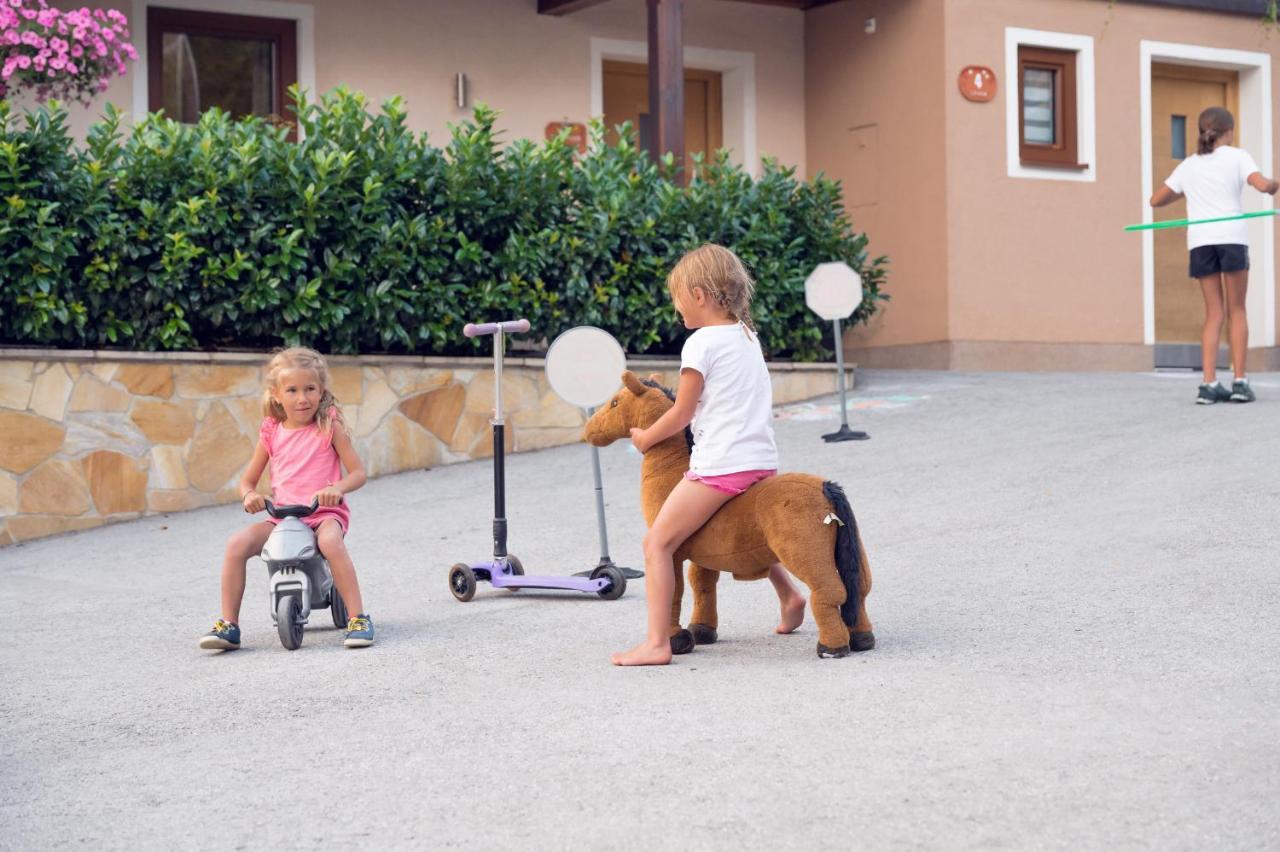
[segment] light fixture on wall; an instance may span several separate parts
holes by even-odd
[[[877,27],[877,21],[875,17],[870,17],[864,20],[864,33],[870,35],[876,33]]]
[[[467,100],[467,79],[465,73],[458,72],[455,76],[455,82],[456,104],[458,108],[465,108]]]

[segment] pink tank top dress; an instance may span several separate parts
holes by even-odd
[[[269,416],[263,420],[260,430],[260,440],[269,457],[273,502],[278,505],[310,504],[316,492],[339,481],[342,477],[340,460],[330,437],[322,434],[316,422],[299,429],[289,429]],[[335,507],[318,507],[314,513],[300,520],[315,529],[328,518],[339,521],[345,535],[349,527],[349,506],[345,501]],[[277,519],[267,518],[270,522],[277,523]]]

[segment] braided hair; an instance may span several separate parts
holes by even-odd
[[[750,313],[750,307],[755,285],[753,279],[743,263],[734,252],[722,246],[708,243],[686,253],[677,263],[668,276],[667,285],[673,301],[684,295],[691,295],[695,289],[700,289],[728,316],[744,325],[754,334],[756,329]]]
[[[1201,112],[1198,119],[1198,128],[1199,132],[1197,154],[1206,155],[1213,152],[1215,142],[1224,135],[1234,129],[1234,119],[1230,111],[1221,107],[1210,107]]]

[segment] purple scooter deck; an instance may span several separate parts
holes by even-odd
[[[531,588],[588,592],[600,592],[610,585],[610,579],[603,577],[593,579],[569,576],[565,577],[511,574],[504,572],[502,563],[495,561],[470,564],[473,571],[487,573],[489,581],[494,588]]]

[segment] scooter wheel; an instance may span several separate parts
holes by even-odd
[[[591,579],[597,579],[603,577],[609,579],[609,584],[596,593],[605,600],[614,600],[620,598],[626,591],[626,577],[618,567],[611,565],[599,567],[592,572]]]
[[[473,598],[477,588],[477,581],[474,571],[469,565],[462,563],[457,563],[450,569],[449,580],[450,590],[458,601],[463,602],[469,601]]]
[[[519,559],[513,555],[508,554],[507,561],[513,576],[522,576],[526,573]],[[520,587],[509,587],[509,591],[513,593],[520,591]]]
[[[297,598],[291,594],[279,599],[277,606],[277,627],[280,640],[283,646],[289,650],[296,650],[302,644],[303,634],[303,625],[301,621],[301,609]]]
[[[345,629],[348,623],[349,618],[349,614],[344,601],[341,596],[335,585],[331,591],[330,611],[335,627],[341,629]]]

